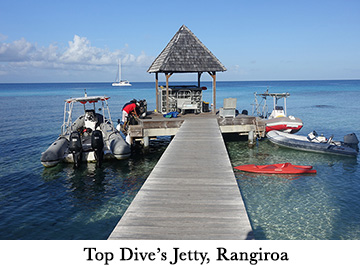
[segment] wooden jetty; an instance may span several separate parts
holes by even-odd
[[[113,240],[120,239],[147,239],[206,240],[217,239],[221,240],[232,239],[253,239],[253,233],[228,155],[219,126],[219,123],[215,115],[199,115],[183,119],[179,122],[174,120],[165,121],[161,125],[167,125],[170,130],[177,129],[175,137],[167,148],[148,178],[111,234],[109,239]],[[151,134],[154,123],[148,124],[144,120],[141,132]]]
[[[130,126],[128,131],[127,142],[131,144],[135,141],[141,141],[145,147],[149,146],[149,139],[161,136],[175,136],[146,181],[111,234],[109,239],[188,239],[193,240],[222,239],[253,239],[253,233],[221,133],[233,133],[247,136],[253,145],[255,136],[261,137],[265,136],[265,125],[259,125],[256,117],[244,115],[236,116],[236,99],[228,98],[219,112],[219,117],[215,116],[216,108],[216,72],[223,72],[227,69],[211,52],[184,24],[174,36],[148,69],[149,73],[155,73],[156,107],[157,113],[150,113],[147,118],[139,120],[139,124]],[[172,74],[193,73],[197,74],[198,84],[194,86],[169,86],[169,79]],[[202,99],[202,90],[207,89],[200,86],[200,79],[203,73],[207,73],[211,76],[213,89],[211,114]],[[163,118],[163,113],[174,112],[185,113],[189,108],[197,114],[188,114],[172,119]],[[159,76],[163,72],[167,84],[159,89]]]

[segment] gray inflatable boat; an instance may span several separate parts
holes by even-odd
[[[358,145],[359,141],[354,133],[346,135],[343,142],[339,141],[334,141],[332,137],[327,138],[322,135],[318,136],[316,132],[314,131],[305,136],[290,134],[278,131],[269,131],[266,135],[271,142],[277,145],[293,149],[320,153],[341,155],[348,156],[357,156],[359,151]]]
[[[60,161],[74,163],[77,167],[81,161],[96,162],[99,166],[104,159],[127,159],[131,154],[130,147],[124,140],[119,132],[114,128],[109,109],[108,102],[109,97],[103,96],[95,96],[89,97],[85,96],[80,98],[72,98],[65,100],[64,115],[64,120],[61,129],[61,134],[54,143],[50,145],[48,149],[42,153],[41,162],[45,167],[51,167],[57,165]],[[72,115],[75,110],[73,105],[79,103],[83,105],[83,113],[73,123]],[[102,113],[97,113],[95,104],[100,104],[101,107],[97,110]]]

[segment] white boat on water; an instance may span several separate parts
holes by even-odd
[[[112,86],[131,86],[130,82],[126,80],[122,80],[121,77],[121,61],[119,58],[118,63],[118,69],[116,77],[115,82],[112,83]]]
[[[261,122],[265,123],[266,132],[273,130],[277,130],[289,133],[295,133],[299,131],[303,126],[302,120],[293,116],[287,116],[286,99],[291,93],[269,93],[268,90],[262,94],[253,93],[255,94],[255,108],[252,114],[256,113],[258,117],[263,118],[258,122],[261,123]],[[273,109],[270,115],[268,113],[268,108],[266,102],[267,97],[273,97]],[[279,106],[278,101],[283,98],[284,104],[283,106]],[[260,96],[262,99],[260,103],[259,103],[256,96]]]
[[[109,107],[107,100],[110,98],[106,96],[94,96],[88,97],[86,93],[84,97],[76,98],[72,98],[65,100],[64,114],[64,118],[60,136],[57,139],[46,151],[42,153],[41,162],[45,167],[51,167],[56,165],[61,161],[70,163],[74,163],[77,168],[81,161],[94,162],[101,166],[103,159],[125,159],[129,157],[131,153],[130,147],[124,140],[120,134],[115,128],[111,119]],[[83,113],[73,122],[72,118],[73,110],[75,104],[83,105]],[[99,113],[96,110],[95,104],[100,104],[98,109]]]
[[[350,156],[357,156],[359,151],[358,144],[359,142],[355,134],[353,133],[346,135],[343,142],[339,141],[334,141],[332,136],[328,138],[322,135],[319,135],[314,131],[305,136],[290,134],[283,132],[274,130],[267,133],[266,135],[271,142],[279,146],[299,150],[322,153],[331,154]]]

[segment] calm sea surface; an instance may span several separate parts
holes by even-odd
[[[64,98],[83,96],[85,88],[89,95],[110,95],[109,105],[114,123],[120,118],[122,105],[133,98],[147,99],[149,111],[155,108],[155,83],[133,83],[132,88],[117,88],[108,83],[71,83],[67,84],[0,84],[1,113],[0,126],[0,239],[106,239],[125,211],[171,140],[167,136],[151,142],[150,152],[145,154],[139,149],[135,149],[129,160],[105,162],[102,168],[96,168],[94,164],[83,165],[80,169],[74,170],[72,164],[61,164],[53,168],[44,168],[40,162],[40,155],[59,135],[63,118]],[[313,165],[317,171],[317,175],[289,176],[263,176],[238,172],[235,173],[257,239],[360,239],[360,167],[358,159],[303,152],[276,147],[267,140],[262,140],[252,149],[248,149],[246,141],[226,141],[232,165],[251,164],[265,164],[287,162],[304,165]],[[291,92],[287,104],[288,114],[301,118],[305,127],[298,133],[304,135],[314,130],[327,136],[334,135],[334,139],[342,140],[344,135],[354,132],[360,137],[359,105],[360,101],[360,81],[287,81],[255,82],[217,82],[217,107],[221,107],[225,97],[236,97],[238,111],[245,109],[251,113],[255,92]],[[212,90],[210,81],[201,84],[208,87],[203,99],[211,103]]]

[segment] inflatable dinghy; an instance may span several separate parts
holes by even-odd
[[[130,147],[124,140],[119,132],[114,127],[111,119],[109,107],[107,101],[110,97],[102,96],[87,97],[85,92],[85,97],[77,98],[72,98],[65,100],[64,119],[61,129],[61,134],[57,139],[46,151],[42,153],[41,162],[45,167],[51,167],[56,165],[62,161],[72,163],[77,167],[81,161],[94,162],[101,166],[103,159],[125,159],[129,157],[131,153]],[[83,105],[84,114],[79,116],[73,123],[72,119],[73,109],[75,103],[79,103]],[[97,114],[95,104],[100,103],[99,113]],[[107,117],[104,116],[107,112]]]
[[[269,131],[266,135],[271,142],[279,146],[299,150],[311,152],[315,152],[327,154],[333,154],[347,156],[351,156],[356,157],[358,154],[358,144],[359,142],[355,134],[353,133],[346,135],[343,142],[339,141],[334,141],[332,136],[328,138],[324,137],[323,135],[319,135],[314,131],[305,136],[292,134],[288,134],[283,132],[277,131]]]

